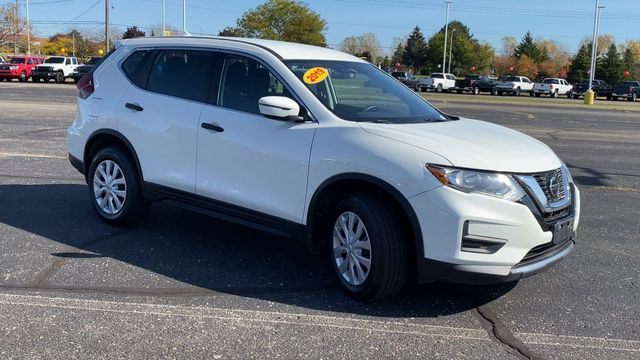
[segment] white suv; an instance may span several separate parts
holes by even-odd
[[[67,132],[70,162],[86,177],[91,201],[99,217],[110,224],[125,225],[142,219],[152,201],[163,201],[232,221],[306,241],[312,249],[331,259],[332,267],[345,290],[355,297],[369,302],[396,295],[407,279],[456,281],[469,283],[513,281],[548,268],[573,250],[581,199],[566,166],[547,145],[518,132],[494,124],[446,115],[375,66],[350,55],[325,48],[265,40],[222,38],[167,37],[123,40],[91,73],[80,80],[77,116]]]

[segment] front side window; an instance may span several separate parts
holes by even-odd
[[[220,86],[218,101],[218,105],[229,108],[256,114],[260,114],[258,102],[261,97],[268,96],[280,96],[291,97],[290,93],[283,85],[265,66],[253,59],[241,56],[233,55],[228,55],[224,62],[223,71]]]
[[[25,62],[25,58],[13,58],[8,62],[11,64],[24,64]]]
[[[323,104],[329,110],[337,116],[343,119],[353,121],[363,121],[385,123],[415,123],[431,121],[443,121],[448,119],[411,90],[371,64],[356,62],[313,60],[292,60],[285,62],[290,69]],[[313,81],[305,77],[306,73],[319,67],[327,71],[329,75],[320,81]],[[334,75],[349,73],[350,77]]]
[[[211,85],[212,75],[214,71],[214,62],[215,54],[206,52],[188,51],[163,51],[158,55],[153,64],[150,72],[147,86],[147,90],[154,92],[173,96],[195,101],[205,102],[208,98]]]

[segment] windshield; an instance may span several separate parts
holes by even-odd
[[[310,60],[284,61],[291,70],[324,105],[327,109],[342,119],[353,121],[363,121],[385,123],[414,123],[430,121],[443,121],[448,119],[414,92],[384,72],[370,64],[355,62]],[[329,73],[325,78],[312,79],[307,72],[315,68],[321,68]]]
[[[14,64],[24,64],[25,62],[25,58],[12,58],[9,62],[9,63]]]
[[[64,58],[60,57],[53,57],[45,60],[44,63],[49,64],[59,64],[64,63]]]

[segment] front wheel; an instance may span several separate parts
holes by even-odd
[[[62,73],[58,72],[57,74],[56,72],[54,79],[56,84],[57,83],[63,83],[64,81],[64,75]]]
[[[344,290],[353,297],[361,301],[372,302],[391,298],[401,290],[406,280],[408,264],[406,244],[403,232],[398,220],[387,203],[373,194],[363,193],[348,196],[337,205],[334,210],[328,233],[332,234],[328,242],[332,266]]]
[[[474,87],[472,91],[473,96],[474,95],[478,95],[479,93],[480,92],[478,87]]]
[[[132,224],[142,219],[146,214],[149,208],[149,204],[143,200],[139,177],[130,158],[120,149],[116,147],[108,147],[97,152],[91,162],[87,178],[90,197],[95,211],[102,220],[110,224],[120,226]]]
[[[22,71],[19,77],[19,82],[26,82],[27,80],[27,76],[25,71]]]
[[[31,80],[33,81],[31,82],[37,83],[41,81],[42,80],[38,77],[33,76]]]
[[[628,98],[628,101],[635,102],[637,99],[637,95],[638,94],[634,93],[631,95],[632,96]]]

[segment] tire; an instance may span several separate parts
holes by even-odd
[[[579,99],[580,95],[578,94],[573,94],[573,99],[577,99],[575,100]]]
[[[473,87],[472,94],[475,95],[479,95],[480,92],[478,87]]]
[[[142,195],[140,178],[130,157],[124,151],[117,147],[108,147],[99,151],[94,155],[90,165],[87,179],[88,185],[88,190],[93,207],[99,217],[106,223],[117,226],[124,226],[133,224],[143,219],[151,206],[143,199]],[[107,183],[101,187],[100,183]],[[109,189],[114,191],[109,193]],[[121,192],[116,195],[116,191]],[[103,173],[107,174],[106,178]],[[108,175],[116,175],[111,177]]]
[[[612,96],[611,99],[613,101],[617,101],[618,99],[618,97],[616,96]]]
[[[497,93],[498,96],[500,96],[504,93],[500,90],[498,90]]]
[[[55,83],[57,83],[59,84],[64,82],[64,74],[60,72],[57,72],[54,77]]]
[[[535,93],[534,95],[533,91],[530,91],[529,94],[530,97],[534,97]]]
[[[607,100],[612,100],[612,95],[610,94],[609,93],[606,97]]]
[[[574,97],[573,91],[568,91],[566,95],[568,99],[570,99]]]
[[[421,86],[419,88],[420,93],[421,92],[427,92],[427,89]]]
[[[20,83],[21,82],[26,82],[28,79],[26,75],[26,72],[24,71],[22,71],[18,79]]]
[[[442,93],[443,91],[443,89],[442,84],[438,84],[436,90],[437,93]]]
[[[491,89],[491,94],[495,96],[499,94],[498,93],[496,89]]]
[[[521,89],[522,88],[518,87],[515,92],[515,94],[514,92],[515,96],[519,96],[521,93]]]
[[[628,101],[633,102],[635,102],[637,99],[637,95],[638,94],[634,93],[631,95],[632,96],[628,98]]]
[[[535,93],[535,97],[539,97],[542,95],[539,93]]]
[[[37,83],[38,83],[42,80],[38,77],[33,77],[31,78],[32,82]]]
[[[558,96],[558,90],[555,90],[551,95],[550,94],[551,98],[557,98]]]
[[[328,244],[327,248],[332,267],[343,289],[351,296],[358,300],[366,302],[373,302],[388,299],[397,294],[403,287],[406,280],[408,269],[408,258],[405,237],[399,222],[388,203],[373,194],[365,193],[357,193],[348,196],[337,204],[327,224]],[[345,235],[343,224],[350,230],[357,233],[358,223],[364,225],[358,240],[354,238],[358,234]],[[363,239],[368,239],[368,251],[365,246],[353,246],[357,243],[366,244]],[[367,270],[366,262],[367,258],[370,265]],[[360,266],[356,265],[356,259],[365,259],[357,262]]]
[[[457,94],[462,94],[463,91],[461,90],[456,90]]]

